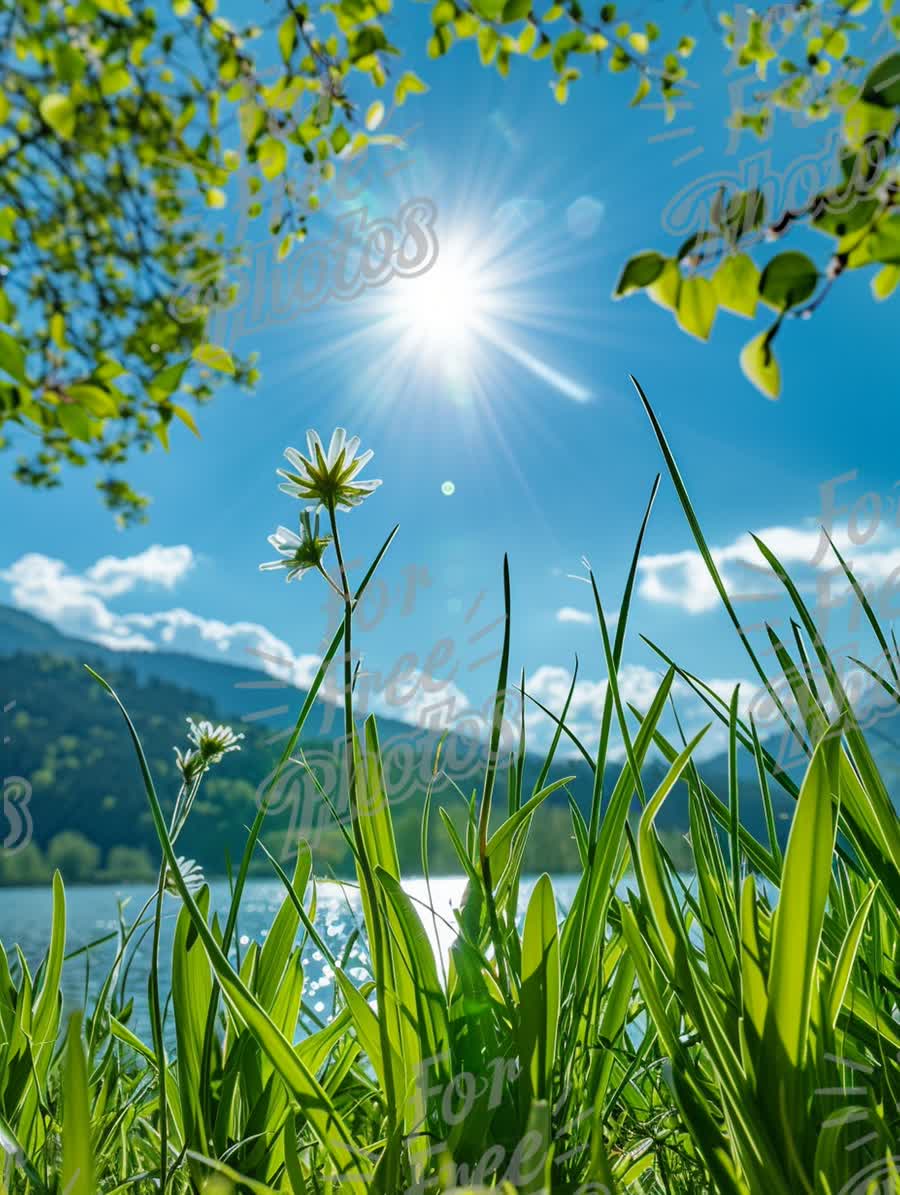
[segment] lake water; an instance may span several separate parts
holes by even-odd
[[[125,924],[130,924],[153,894],[153,886],[144,884],[127,887],[103,886],[68,886],[66,890],[67,912],[67,954],[79,950],[118,929],[117,902],[125,902]],[[20,946],[33,972],[48,947],[52,906],[50,887],[46,888],[0,888],[0,939],[11,957],[15,943]],[[405,879],[403,887],[415,902],[434,949],[446,952],[455,935],[452,908],[458,907],[465,888],[464,876],[431,878],[431,903],[424,878]],[[338,961],[354,928],[363,924],[359,891],[353,885],[318,881],[316,926],[320,935]],[[285,894],[281,883],[253,879],[246,884],[238,925],[238,941],[242,957],[251,942],[263,942]],[[97,992],[115,956],[117,944],[114,939],[66,962],[62,976],[66,1013],[85,1006],[85,992]],[[133,955],[126,990],[135,1000],[135,1014],[130,1026],[145,1040],[150,1040],[146,1001],[151,934],[138,931],[128,952]],[[310,941],[303,952],[306,1002],[325,1021],[331,1016],[334,994],[333,974],[329,962]],[[166,895],[160,963],[162,991],[168,992],[171,967],[171,943],[181,900]],[[370,977],[365,943],[356,942],[345,965],[350,977],[359,982]],[[224,924],[230,899],[227,881],[214,881],[211,885],[211,904]],[[561,909],[567,908],[575,892],[577,876],[554,877],[553,884]],[[537,877],[523,878],[519,902],[523,910]]]

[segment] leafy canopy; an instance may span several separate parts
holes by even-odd
[[[216,13],[216,0],[176,0],[155,6],[138,0],[80,0],[76,3],[0,0],[4,61],[0,106],[0,446],[20,449],[14,475],[32,487],[58,486],[66,466],[100,465],[102,495],[123,524],[143,518],[147,501],[122,477],[130,454],[168,443],[173,418],[197,431],[190,404],[207,402],[222,381],[255,384],[255,366],[209,340],[209,314],[234,300],[241,257],[214,214],[226,207],[240,170],[251,193],[250,218],[266,217],[281,260],[306,236],[307,222],[343,162],[398,137],[376,131],[384,118],[383,94],[396,106],[426,89],[390,38],[392,0],[343,0],[313,7],[297,0],[270,0],[263,25],[236,26]],[[773,345],[787,319],[811,315],[846,270],[870,269],[875,299],[887,299],[900,279],[900,205],[896,147],[900,104],[900,19],[889,0],[804,0],[766,10],[722,9],[717,32],[736,78],[756,81],[728,118],[734,128],[765,139],[782,111],[803,119],[813,140],[829,120],[839,133],[829,185],[781,211],[762,190],[717,193],[700,227],[674,252],[645,252],[625,264],[615,294],[645,291],[695,337],[709,338],[719,309],[754,319],[761,304],[775,314],[740,354],[743,370],[764,393],[776,398],[782,383]],[[438,0],[431,9],[430,57],[444,56],[458,43],[473,43],[483,64],[505,76],[516,59],[550,73],[554,97],[563,104],[585,67],[598,62],[631,79],[630,105],[655,104],[671,122],[691,83],[687,71],[695,40],[609,4],[586,8],[576,0],[544,7],[525,0]],[[821,262],[793,249],[759,262],[760,246],[811,228],[832,242]]]

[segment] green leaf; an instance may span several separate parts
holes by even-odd
[[[869,104],[889,109],[900,107],[900,53],[896,52],[883,59],[868,75],[863,88],[862,100]]]
[[[505,0],[473,0],[473,7],[478,15],[490,21],[500,19],[505,7]]]
[[[187,360],[166,367],[155,375],[148,384],[148,393],[154,401],[159,401],[168,397],[177,390],[188,364]],[[214,349],[218,346],[208,346]]]
[[[406,71],[397,82],[394,93],[394,101],[399,107],[404,103],[409,94],[421,94],[427,92],[428,87],[413,71]]]
[[[283,142],[274,138],[270,137],[261,142],[258,153],[258,160],[261,171],[268,180],[274,180],[284,171],[287,161],[287,151]]]
[[[190,1149],[204,1150],[208,1140],[204,1115],[205,1094],[201,1083],[203,1044],[207,1012],[212,990],[212,978],[209,963],[201,941],[194,931],[188,910],[182,906],[178,916],[172,950],[172,971],[171,990],[178,1058],[177,1078],[185,1142]],[[204,917],[208,916],[209,890],[205,885],[197,898],[198,909]]]
[[[873,295],[877,300],[882,301],[891,296],[900,281],[900,266],[894,265],[885,265],[872,280],[871,286]]]
[[[721,307],[735,314],[751,318],[755,315],[758,299],[758,292],[760,273],[752,259],[747,254],[741,253],[725,259],[712,279],[715,289],[718,302]]]
[[[895,215],[881,220],[873,230],[866,235],[863,241],[850,248],[846,263],[848,269],[860,268],[875,262],[894,265],[900,264],[900,217]],[[839,251],[843,250],[843,244],[839,244]]]
[[[810,1017],[817,973],[819,946],[830,884],[836,825],[834,804],[837,799],[841,738],[838,726],[831,726],[817,745],[800,790],[785,857],[780,895],[773,919],[764,1048],[770,1065],[772,1082],[786,1081],[785,1076],[802,1074],[809,1046]]]
[[[101,354],[98,359],[100,363],[95,371],[95,377],[100,380],[105,381],[110,381],[126,372],[125,368],[121,364],[111,357]]]
[[[678,296],[677,313],[678,322],[685,331],[703,341],[708,340],[717,313],[717,302],[715,288],[709,279],[699,276],[683,278]]]
[[[845,139],[851,148],[862,148],[873,133],[886,139],[891,137],[896,123],[895,109],[860,100],[848,107],[844,113],[843,126]]]
[[[312,866],[312,857],[308,844],[302,843],[298,849],[290,893],[286,894],[281,906],[272,923],[260,953],[256,971],[254,993],[267,1011],[271,1012],[288,963],[300,923],[298,907],[303,901]]]
[[[56,1038],[60,1011],[59,988],[65,950],[66,924],[66,904],[64,886],[60,872],[55,870],[52,883],[53,905],[50,945],[47,956],[41,988],[35,999],[33,1014],[33,1033],[36,1046],[40,1043],[52,1043]]]
[[[764,332],[753,339],[742,349],[740,356],[740,366],[748,380],[769,399],[778,399],[781,389],[781,381],[780,368],[772,350],[769,334]]]
[[[64,318],[60,312],[55,312],[51,318],[49,324],[49,330],[51,339],[57,347],[63,350],[66,348],[65,335],[65,325]]]
[[[172,403],[172,410],[174,414],[197,438],[201,438],[200,433],[193,417],[189,411],[178,405]]]
[[[233,360],[229,352],[223,347],[210,343],[203,343],[195,348],[192,355],[194,360],[210,368],[233,376],[236,372]]]
[[[62,93],[50,93],[41,100],[39,106],[39,112],[46,123],[60,136],[66,139],[70,138],[74,132],[76,123],[75,108],[70,98]]]
[[[292,12],[282,21],[278,31],[278,45],[285,65],[289,62],[293,50],[296,43],[297,27],[297,19]]]
[[[846,33],[841,30],[836,30],[829,38],[824,47],[824,52],[834,59],[842,59],[846,54],[849,47],[849,40]]]
[[[759,284],[760,297],[769,305],[777,310],[786,310],[808,300],[815,290],[820,276],[814,264],[805,254],[794,251],[788,251],[778,255],[770,261],[763,271]]]
[[[72,438],[85,442],[90,442],[94,437],[94,426],[87,412],[80,406],[74,403],[61,403],[57,409],[57,415],[60,425]]]
[[[289,255],[295,243],[295,234],[289,231],[282,239],[278,246],[277,255],[277,260],[280,262],[284,261]]]
[[[101,93],[105,96],[110,96],[125,90],[131,83],[131,75],[127,68],[120,64],[108,65],[100,75],[100,85]]]
[[[118,413],[118,405],[108,391],[96,385],[87,383],[79,383],[68,388],[67,395],[76,403],[98,418],[115,417]]]
[[[522,978],[520,1000],[520,1034],[519,1053],[527,1103],[534,1099],[547,1099],[550,1095],[555,1058],[560,1001],[560,962],[556,904],[550,877],[543,874],[538,881],[532,894],[526,914],[522,942]]]
[[[640,254],[632,258],[626,263],[614,292],[614,298],[618,298],[651,285],[662,273],[668,259],[655,252],[649,251]]]
[[[651,91],[651,83],[647,76],[642,74],[636,91],[630,102],[630,107],[635,107],[639,106]]]
[[[682,279],[678,263],[674,260],[669,260],[656,280],[646,288],[648,297],[656,304],[668,310],[675,312],[677,308]]]
[[[69,1020],[63,1069],[63,1084],[62,1161],[61,1188],[69,1195],[95,1195],[96,1191],[93,1175],[93,1157],[91,1139],[90,1099],[87,1074],[87,1064],[81,1036],[81,1012],[72,1014]]]
[[[383,120],[385,112],[384,104],[380,101],[375,101],[369,107],[366,113],[365,122],[365,126],[368,131],[373,131],[379,127]]]
[[[18,215],[13,207],[7,205],[0,209],[0,239],[7,241],[13,240],[14,228]]]
[[[397,996],[401,1003],[405,1003],[404,1014],[420,1039],[423,1058],[436,1058],[446,1048],[449,1037],[446,1000],[437,972],[434,953],[426,932],[409,896],[405,893],[399,881],[381,866],[376,866],[376,875],[393,914],[392,925],[393,949],[399,961],[397,968],[404,978],[398,982]]]
[[[330,136],[331,144],[336,154],[340,154],[345,147],[350,143],[350,136],[346,129],[342,124],[335,127]]]
[[[856,958],[870,908],[878,891],[878,885],[872,885],[859,906],[848,928],[833,970],[829,987],[827,1002],[829,1024],[832,1029],[836,1028],[839,1016],[847,991],[854,962]]]
[[[23,385],[29,385],[25,370],[26,358],[23,348],[13,337],[0,329],[0,368]]]
[[[238,123],[244,142],[248,145],[252,144],[261,130],[265,122],[265,115],[262,109],[255,103],[251,101],[240,105],[238,112]]]

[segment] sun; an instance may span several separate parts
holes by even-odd
[[[487,320],[490,306],[487,293],[488,279],[471,252],[467,254],[458,240],[441,247],[433,266],[422,276],[393,287],[384,317],[388,332],[393,331],[403,337],[407,351],[424,353],[435,366],[445,365],[456,368],[469,362],[481,336],[490,332]]]
[[[306,359],[315,368],[341,357],[353,366],[347,371],[344,399],[372,419],[402,427],[410,445],[462,434],[475,456],[487,460],[487,445],[498,446],[510,461],[515,457],[510,434],[540,434],[546,409],[535,395],[583,404],[594,398],[586,379],[570,372],[572,355],[569,340],[579,310],[557,280],[572,264],[572,247],[538,200],[499,200],[495,195],[473,191],[463,204],[421,199],[405,203],[433,207],[427,263],[409,268],[410,246],[419,243],[408,230],[409,242],[395,236],[392,245],[396,269],[348,302],[331,304],[321,315],[322,342]],[[360,246],[361,261],[370,265],[365,244]]]
[[[493,223],[463,222],[439,227],[437,252],[430,267],[417,277],[397,277],[372,300],[367,313],[367,333],[386,349],[390,373],[415,385],[438,383],[442,392],[461,406],[481,405],[508,388],[512,362],[568,398],[582,403],[591,397],[588,389],[539,358],[529,346],[548,319],[548,306],[537,283],[543,270],[536,266],[523,225],[497,219]]]

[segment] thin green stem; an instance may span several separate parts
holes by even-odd
[[[397,1117],[396,1096],[391,1055],[392,1050],[387,1022],[384,945],[377,911],[380,901],[359,823],[356,777],[353,712],[352,625],[353,599],[345,566],[334,505],[329,502],[328,511],[340,576],[345,610],[344,623],[344,700],[345,746],[348,781],[348,800],[362,878],[372,912],[372,948],[378,1010],[379,1037],[382,1055],[388,1123],[387,1141],[388,1165],[385,1177],[386,1190],[392,1192],[397,1186],[394,1141],[396,1137]]]
[[[168,1148],[168,1111],[166,1081],[167,1070],[159,980],[159,951],[161,936],[162,913],[167,868],[164,860],[160,867],[157,886],[150,966],[148,980],[152,1031],[157,1059],[159,1079],[160,1161],[160,1195],[165,1195],[168,1178],[167,1160]],[[173,843],[183,826],[198,791],[203,774],[202,770],[195,778],[190,787],[184,782],[176,799],[171,822],[170,836]]]
[[[156,1054],[159,1079],[159,1122],[160,1144],[159,1177],[160,1195],[165,1195],[167,1184],[167,1125],[168,1113],[166,1083],[166,1060],[159,986],[159,951],[163,901],[165,886],[166,864],[164,860],[160,867],[156,898],[150,968],[148,980],[153,1041]]]

